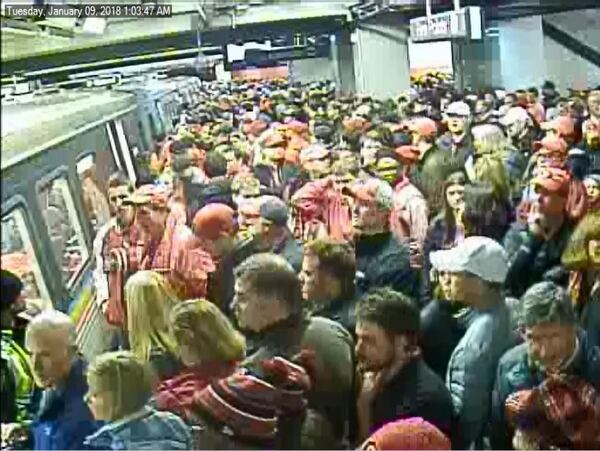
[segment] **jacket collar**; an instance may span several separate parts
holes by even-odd
[[[251,362],[255,363],[278,355],[284,357],[289,357],[291,353],[299,352],[299,347],[305,330],[310,320],[308,316],[303,315],[299,317],[291,317],[280,322],[255,336],[257,347],[257,351],[247,359],[245,363]]]
[[[154,410],[144,405],[142,408],[134,412],[129,414],[118,420],[112,422],[106,425],[103,429],[105,430],[115,431],[121,429],[125,427],[130,423],[152,415]]]
[[[292,233],[286,228],[285,230],[275,243],[272,248],[271,252],[278,254],[282,252],[286,247],[287,246],[290,239],[293,239]]]
[[[81,357],[77,356],[74,360],[69,374],[65,381],[57,387],[44,390],[41,404],[39,410],[39,417],[51,415],[63,406],[66,397],[72,392],[79,396],[87,391],[87,385],[85,375],[86,363]]]
[[[86,443],[96,449],[110,449],[114,438],[119,432],[133,422],[146,418],[154,414],[154,410],[146,406],[145,406],[140,409],[116,421],[104,424],[99,430],[86,439]]]

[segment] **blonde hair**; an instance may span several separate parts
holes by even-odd
[[[246,345],[244,336],[234,329],[227,317],[223,314],[215,304],[204,299],[183,301],[172,309],[170,321],[174,336],[178,337],[178,341],[191,340],[188,344],[192,346],[197,357],[203,361],[239,361],[245,357]],[[191,335],[191,339],[182,337],[185,332]]]
[[[587,269],[590,263],[589,246],[589,242],[593,240],[600,240],[600,212],[595,211],[587,214],[579,223],[571,236],[567,245],[562,255],[562,263],[568,270],[574,270]]]
[[[129,278],[125,286],[125,296],[127,307],[127,323],[130,343],[132,352],[143,361],[149,361],[151,351],[157,349],[176,355],[176,343],[169,328],[169,317],[171,310],[180,300],[171,286],[163,276],[153,271],[140,271]]]
[[[117,420],[142,408],[151,397],[154,383],[154,375],[148,365],[142,361],[132,353],[128,351],[117,351],[103,354],[97,357],[93,363],[89,366],[87,375],[88,381],[94,392],[105,394],[109,396],[111,409],[111,420]]]
[[[486,183],[492,188],[494,194],[497,199],[508,199],[510,191],[509,177],[500,155],[496,154],[485,154],[476,159],[474,166],[474,172],[475,180],[473,181]]]
[[[481,144],[481,148],[475,150],[477,155],[483,155],[487,154],[498,155],[503,155],[506,151],[508,147],[508,141],[501,128],[493,124],[483,124],[472,127],[471,132],[475,141],[479,141]]]

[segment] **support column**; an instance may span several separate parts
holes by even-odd
[[[496,34],[485,35],[483,40],[465,42],[462,49],[463,63],[462,68],[465,88],[479,89],[493,87],[497,87],[502,85],[498,38]]]
[[[506,89],[511,90],[533,86],[541,86],[546,76],[546,63],[544,53],[544,38],[542,29],[541,16],[528,17],[515,19],[499,23],[499,37],[501,69],[503,84]]]
[[[334,48],[333,55],[337,72],[336,80],[339,92],[342,94],[347,94],[356,91],[355,68],[355,64],[352,43],[351,44],[350,32],[347,30],[342,30],[335,35],[335,41],[332,46]]]
[[[457,91],[460,92],[464,91],[465,84],[464,67],[465,63],[463,57],[463,48],[464,44],[461,42],[453,42],[452,45],[453,73],[454,71],[454,86]]]
[[[408,55],[408,30],[407,26],[373,22],[375,23],[363,24],[356,31],[356,44],[353,49],[356,63],[355,70],[357,85],[356,89],[358,93],[366,94],[383,99],[396,96],[410,88],[410,73]]]

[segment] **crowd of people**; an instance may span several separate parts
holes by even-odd
[[[383,101],[366,96],[340,95],[329,81],[303,85],[281,80],[205,82],[197,105],[183,104],[175,134],[161,138],[151,153],[140,156],[137,187],[119,172],[108,180],[109,221],[99,228],[94,244],[96,299],[113,334],[112,347],[89,363],[77,351],[74,325],[66,314],[50,309],[22,320],[22,282],[11,272],[2,270],[2,446],[39,449],[382,449],[599,449],[600,440],[600,89],[561,95],[549,81],[540,90],[456,92],[442,79],[428,76],[399,98]]]

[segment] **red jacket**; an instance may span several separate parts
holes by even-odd
[[[195,394],[210,384],[213,380],[224,378],[234,373],[237,367],[237,362],[214,363],[204,364],[198,367],[186,369],[176,377],[163,381],[156,390],[154,398],[158,409],[173,412],[182,417],[184,420],[189,421],[191,416],[190,408],[191,408]]]

